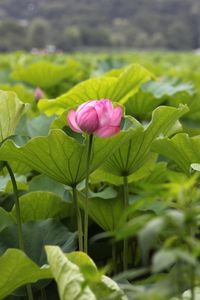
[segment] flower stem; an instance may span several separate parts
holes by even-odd
[[[195,269],[192,265],[191,270],[191,290],[190,288],[191,292],[191,300],[195,300]]]
[[[25,250],[24,245],[23,235],[22,230],[22,226],[21,217],[19,201],[18,194],[17,186],[15,178],[12,170],[8,163],[6,161],[5,165],[9,173],[12,183],[14,195],[14,199],[15,203],[16,211],[17,227],[18,233],[19,249],[23,251]]]
[[[26,287],[28,298],[28,300],[34,300],[33,294],[32,291],[31,284],[27,284]]]
[[[77,192],[76,187],[73,187],[73,197],[75,209],[76,217],[77,221],[78,237],[79,251],[83,251],[83,239],[82,222],[81,214],[78,204]]]
[[[123,242],[123,269],[125,272],[128,268],[128,240],[126,237]],[[128,176],[126,175],[124,176],[123,177],[123,181],[124,197],[124,210],[126,210],[128,206]]]
[[[45,288],[42,288],[41,291],[41,300],[47,300],[47,298]]]
[[[112,261],[113,275],[115,275],[117,270],[117,257],[116,253],[117,255],[116,250],[116,243],[113,243],[112,246]]]
[[[177,281],[178,295],[177,295],[180,300],[183,300],[183,294],[182,296],[183,291],[182,286],[182,279],[180,274],[182,274],[181,261],[179,260],[178,259],[176,265]]]
[[[191,300],[195,300],[196,296],[195,298],[195,294],[196,278],[196,270],[195,266],[191,266],[191,277],[190,275],[191,281],[191,289],[190,287],[191,295]],[[192,226],[190,230],[190,234],[193,239],[195,238],[195,234],[196,228]],[[189,243],[188,247],[191,254],[193,252],[193,248]]]
[[[18,235],[19,249],[25,252],[24,241],[23,237],[22,226],[21,217],[19,200],[18,193],[17,185],[14,174],[11,167],[10,166],[6,161],[5,164],[5,165],[7,169],[10,176],[13,188],[14,197],[16,212],[17,227]],[[30,300],[34,300],[32,292],[31,285],[26,285],[27,292],[28,298]]]
[[[85,192],[85,205],[84,222],[84,252],[87,253],[88,251],[88,200],[89,186],[90,162],[92,150],[93,140],[93,135],[91,134],[87,140],[87,152],[86,169],[86,175]]]

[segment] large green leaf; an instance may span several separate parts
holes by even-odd
[[[8,249],[0,258],[0,268],[1,272],[0,277],[0,299],[3,299],[10,294],[19,287],[28,283],[33,283],[41,279],[51,278],[51,274],[49,268],[39,267],[29,258],[21,251],[16,249]]]
[[[27,103],[34,103],[34,95],[33,91],[30,90],[23,85],[19,84],[12,85],[8,84],[2,84],[1,86],[0,84],[0,89],[6,91],[11,91],[15,92],[22,102]]]
[[[5,228],[11,225],[13,225],[14,221],[13,219],[7,211],[0,207],[0,232]]]
[[[47,137],[37,137],[32,139],[25,145],[21,147],[17,147],[12,141],[6,141],[0,150],[0,160],[18,160],[21,162],[26,164],[33,169],[38,171],[62,183],[70,185],[75,185],[84,179],[86,166],[86,148],[84,142],[83,144],[79,143],[74,139],[65,134],[62,130],[56,129],[51,131]],[[104,161],[110,155],[123,143],[129,139],[132,135],[141,130],[141,126],[137,122],[133,123],[133,127],[126,131],[122,131],[118,134],[110,138],[101,139],[101,138],[94,137],[93,156],[90,167],[91,172],[98,168]]]
[[[41,100],[38,105],[40,110],[48,115],[57,114],[61,114],[67,109],[81,104],[89,100],[99,100],[102,98],[108,98],[116,102],[124,103],[130,95],[134,94],[138,90],[142,83],[146,82],[150,79],[152,75],[148,71],[142,67],[138,65],[132,65],[123,71],[118,78],[105,76],[103,77],[90,79],[83,82],[77,85],[70,90],[65,94],[59,97],[54,100]]]
[[[36,87],[38,86],[45,89],[50,87],[56,84],[66,77],[66,68],[67,68],[66,64],[64,65],[60,65],[52,63],[48,61],[39,61],[26,66],[18,66],[12,73],[12,77],[16,80],[18,80],[26,82]]]
[[[200,100],[200,95],[199,91],[195,93],[190,100],[188,104],[188,105],[190,109],[190,110],[188,114],[189,115],[187,115],[190,120],[194,120],[198,122],[199,122],[200,118],[200,103],[199,98]]]
[[[96,283],[100,281],[102,277],[102,276],[101,272],[99,272],[95,264],[92,260],[86,253],[79,251],[74,251],[76,252],[65,253],[65,255],[70,261],[78,266],[82,274],[85,278],[87,281]]]
[[[114,231],[117,227],[119,224],[119,220],[121,216],[124,207],[122,194],[117,196],[117,197],[109,199],[105,199],[98,197],[93,197],[89,198],[88,205],[89,215],[100,227],[106,231]],[[85,199],[83,194],[79,192],[79,201],[80,205],[84,208],[85,203]]]
[[[164,96],[170,97],[168,96],[174,96],[179,93],[185,93],[188,95],[192,95],[194,92],[194,88],[192,84],[190,83],[186,83],[182,82],[172,79],[166,78],[166,79],[159,81],[160,82],[152,81],[144,85],[143,89],[144,91],[148,91],[155,95],[156,98],[160,98]]]
[[[17,249],[8,249],[0,258],[0,268],[1,272],[0,281],[0,299],[3,299],[10,294],[16,289],[28,283],[34,283],[42,279],[48,279],[52,278],[51,270],[50,270],[49,266],[42,266],[41,268],[34,263],[26,254],[21,251]],[[84,253],[80,252],[72,252],[63,256],[70,260],[69,261],[80,269],[80,274],[84,274],[86,280],[94,281],[94,284],[100,280],[101,276],[95,265],[91,259]],[[120,289],[118,287],[112,280],[105,276],[101,279],[106,282],[107,285],[111,285],[114,290]],[[47,248],[52,248],[51,246]]]
[[[61,197],[51,192],[37,191],[38,192],[34,192],[28,193],[20,197],[19,202],[20,200],[20,204],[21,216],[22,222],[25,222],[33,220],[44,220],[50,218],[54,218],[61,219],[68,216],[72,213],[72,203],[63,201]],[[15,205],[12,210],[12,215],[14,218],[16,214]]]
[[[118,176],[130,175],[135,172],[140,168],[148,161],[151,154],[150,149],[153,141],[162,134],[163,135],[169,135],[175,130],[177,130],[177,120],[188,111],[187,106],[180,106],[179,108],[160,106],[153,112],[151,121],[147,127],[143,129],[143,132],[138,132],[130,138],[127,142],[122,144],[116,152],[108,159],[106,161],[102,168],[106,171]]]
[[[93,184],[97,184],[100,182],[105,182],[116,186],[123,185],[123,177],[118,176],[110,173],[100,168],[98,169],[90,175],[90,182]],[[156,161],[158,156],[153,154],[149,155],[149,159],[145,162],[144,163],[141,168],[140,168],[136,171],[130,175],[128,177],[128,181],[129,183],[136,182],[143,179],[152,173],[152,171],[155,166]]]
[[[154,142],[152,146],[152,150],[166,157],[175,162],[181,170],[188,174],[190,173],[190,168],[192,163],[193,164],[200,163],[200,136],[193,137],[189,137],[187,134],[183,133],[179,133],[172,138],[162,138],[158,139]]]
[[[81,255],[81,259],[87,262],[87,268],[84,268],[84,263],[80,263],[80,259],[78,264],[75,263],[76,259],[72,262],[63,254],[59,247],[51,246],[47,246],[45,247],[52,274],[56,281],[58,286],[59,295],[61,300],[94,300],[109,299],[110,297],[114,300],[127,300],[123,293],[115,282],[109,278],[105,276],[99,277],[99,281],[94,281],[90,275],[91,269],[95,275],[95,267],[93,261],[89,265],[89,260]],[[98,278],[96,275],[95,277],[97,280]]]
[[[61,300],[68,300],[66,299],[75,300],[95,300],[96,298],[94,294],[88,286],[88,285],[84,284],[85,282],[84,278],[79,269],[77,265],[71,262],[61,251],[58,247],[47,246],[46,249],[48,260],[51,270],[52,274],[56,281],[58,286],[59,295]]]
[[[64,198],[64,196],[66,193],[65,186],[62,184],[52,179],[45,175],[41,174],[41,175],[36,176],[30,181],[29,182],[29,190],[30,192],[37,191],[45,191],[54,193],[58,195],[62,198]]]
[[[75,250],[76,246],[76,233],[71,232],[63,225],[59,221],[51,219],[41,221],[31,221],[23,224],[23,234],[26,254],[36,263],[41,266],[46,263],[46,255],[44,251],[44,245],[59,245],[65,252],[69,252]],[[16,225],[11,225],[0,232],[0,254],[2,254],[9,248],[18,248],[17,227]]]
[[[30,171],[31,173],[31,168],[26,164],[24,164],[17,160],[11,160],[13,161],[9,161],[9,164],[15,174],[17,180],[18,185],[20,184],[25,185],[27,180],[23,180],[22,182],[21,178],[22,180],[22,176],[26,176]],[[6,170],[4,167],[4,171]],[[11,184],[11,181],[10,182]]]
[[[106,98],[107,97],[114,100],[112,101],[116,101],[121,103],[125,103],[130,95],[131,95],[135,94],[143,83],[148,81],[152,78],[152,74],[140,65],[135,64],[126,68],[120,75],[117,79],[117,81],[111,86],[109,90],[106,94]]]
[[[44,245],[59,245],[65,252],[69,252],[75,250],[76,246],[76,233],[71,232],[57,220],[48,219],[43,221],[31,221],[23,224],[22,228],[23,232],[25,251],[28,256],[36,263],[41,266],[47,263],[46,256],[44,249]],[[0,232],[0,254],[4,253],[8,248],[18,248],[17,227],[16,225],[7,227]],[[33,285],[33,289],[36,291],[41,289],[49,283],[49,281],[40,281]],[[21,288],[13,293],[16,295],[25,295],[25,288]]]
[[[183,83],[179,83],[173,82],[168,79],[168,80],[157,82],[159,81],[152,81],[148,82],[142,86],[140,90],[134,95],[129,98],[126,104],[127,113],[133,116],[137,116],[142,117],[153,110],[162,103],[166,102],[166,101],[170,100],[170,105],[174,106],[178,106],[178,105],[182,99],[183,93],[189,99],[193,92],[193,88],[191,84]]]
[[[24,112],[26,108],[26,105],[20,101],[15,93],[13,92],[0,91],[0,142],[7,138],[15,133],[15,129],[18,122],[20,118]]]
[[[16,129],[16,134],[27,137],[44,136],[48,134],[49,130],[51,124],[54,119],[54,117],[47,117],[46,115],[42,114],[38,116],[31,119],[26,115],[24,115],[18,124],[17,128]]]

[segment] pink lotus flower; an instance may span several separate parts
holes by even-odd
[[[116,134],[120,131],[120,126],[122,115],[122,108],[119,106],[115,109],[112,103],[109,99],[102,99],[99,101],[95,100],[91,100],[84,103],[78,107],[77,111],[70,110],[67,117],[68,123],[71,129],[76,132],[85,132],[89,134],[94,134],[100,137],[110,137]]]
[[[34,95],[36,103],[37,102],[42,98],[44,97],[44,93],[42,89],[38,87],[34,90]]]

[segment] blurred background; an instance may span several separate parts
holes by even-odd
[[[119,49],[161,49],[183,51],[196,49],[200,48],[200,0],[55,0],[0,0],[0,34],[1,38],[0,51],[14,51],[22,49],[27,50],[45,49],[48,51],[74,51],[79,50],[116,48]]]

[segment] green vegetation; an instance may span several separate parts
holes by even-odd
[[[197,54],[188,53],[134,52],[106,54],[76,53],[72,56],[63,54],[40,55],[18,52],[0,55],[0,276],[0,299],[11,300],[60,300],[104,300],[197,300],[200,294],[200,244],[199,240],[200,186],[200,58]],[[69,127],[66,117],[70,109],[76,110],[78,106],[89,100],[99,100],[106,97],[123,108],[123,117],[118,134],[108,138],[93,137],[89,149],[86,134],[75,132]],[[89,217],[88,228],[88,242],[83,236],[86,211]],[[85,168],[89,150],[92,149],[89,161],[89,171]],[[40,25],[46,30],[46,24],[41,21]],[[79,250],[86,249],[88,245],[88,254]],[[86,182],[89,174],[89,183]]]

